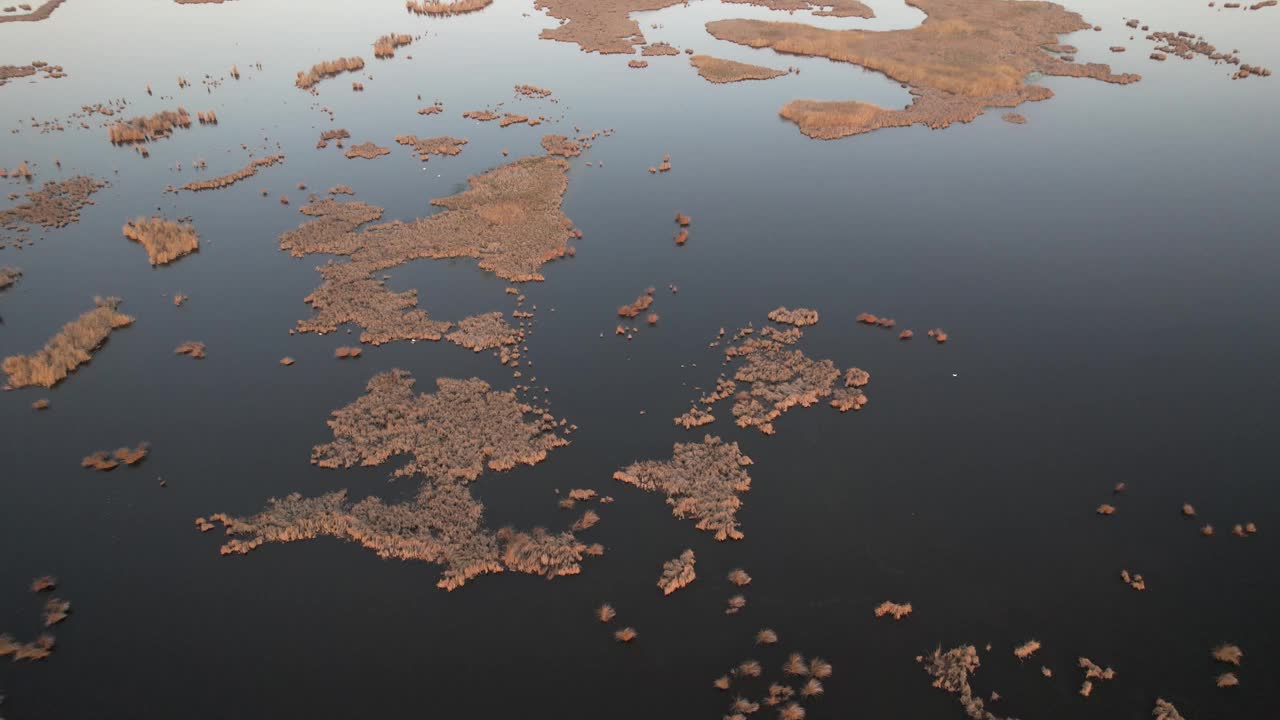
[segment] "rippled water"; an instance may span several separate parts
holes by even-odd
[[[1271,449],[1280,357],[1275,140],[1277,78],[1231,81],[1225,65],[1146,59],[1151,43],[1122,25],[1133,14],[1156,30],[1190,29],[1253,64],[1280,67],[1279,9],[1231,13],[1198,2],[1069,2],[1104,31],[1065,36],[1084,59],[1145,76],[1131,87],[1050,77],[1055,99],[1021,107],[1030,124],[1012,127],[994,113],[945,131],[902,128],[829,143],[805,139],[775,111],[794,97],[906,103],[905,89],[855,67],[740,48],[707,37],[701,23],[723,17],[774,17],[871,28],[911,27],[921,15],[895,1],[871,2],[880,19],[841,22],[700,1],[640,16],[648,39],[802,73],[765,82],[710,86],[680,57],[650,57],[647,70],[536,37],[556,22],[513,0],[473,15],[435,20],[406,15],[398,3],[234,2],[216,5],[68,0],[47,22],[0,25],[0,63],[60,63],[69,77],[0,87],[0,165],[34,162],[39,182],[85,172],[111,181],[78,223],[0,255],[26,275],[0,297],[0,355],[31,352],[99,295],[118,295],[137,320],[61,386],[0,395],[0,629],[26,640],[38,632],[39,600],[25,590],[33,575],[55,573],[74,611],[44,664],[0,663],[4,717],[721,717],[728,700],[710,681],[748,656],[775,668],[792,648],[830,659],[836,671],[810,718],[962,718],[962,711],[912,660],[938,646],[991,643],[974,687],[1003,695],[992,711],[1027,718],[1142,718],[1164,696],[1191,718],[1266,717],[1276,705],[1280,626],[1272,613],[1279,518]],[[436,566],[378,560],[371,552],[333,539],[264,547],[245,557],[220,558],[217,538],[192,531],[192,518],[217,511],[246,515],[286,492],[411,495],[411,482],[387,483],[392,466],[327,472],[308,465],[311,445],[328,440],[327,412],[353,400],[375,372],[400,366],[419,378],[480,376],[503,388],[513,380],[494,360],[444,343],[390,344],[343,363],[330,356],[355,336],[288,336],[324,258],[295,259],[277,249],[276,236],[299,223],[302,193],[345,182],[394,219],[430,214],[428,200],[464,189],[467,176],[536,151],[543,132],[572,132],[616,129],[573,163],[563,209],[585,233],[574,258],[546,265],[546,282],[521,288],[539,308],[529,356],[556,414],[583,428],[545,463],[477,481],[492,526],[567,525],[552,490],[591,486],[618,498],[587,537],[609,548],[573,578],[484,577],[451,594],[435,589]],[[610,480],[613,470],[699,436],[670,422],[721,371],[715,333],[755,322],[779,304],[817,308],[823,320],[805,334],[808,354],[871,371],[868,408],[843,416],[824,407],[788,412],[771,438],[720,421],[705,428],[739,443],[755,460],[738,543],[718,544],[649,495]],[[152,144],[149,160],[110,145],[99,127],[39,135],[27,125],[117,97],[129,98],[128,116],[172,108],[216,109],[221,121]],[[511,307],[502,282],[465,261],[418,261],[391,271],[393,289],[418,288],[421,306],[440,319]],[[195,219],[201,252],[156,270],[119,231],[123,221],[156,211]],[[243,143],[263,154],[280,144],[287,161],[226,190],[172,195],[161,190],[196,178],[190,163],[204,157],[211,177],[245,165]],[[292,87],[295,71],[352,53],[369,59],[362,95],[343,76],[320,84],[317,98]],[[662,322],[629,342],[612,336],[615,309],[652,284]],[[79,468],[83,454],[142,440],[154,445],[142,467],[104,475]],[[393,148],[390,156],[366,162],[312,146],[329,126]],[[698,581],[667,598],[653,586],[662,562],[688,546],[698,551]],[[392,139],[402,133],[467,137],[462,155],[422,163]],[[1209,648],[1228,640],[1245,648],[1239,688],[1217,690]],[[512,111],[558,119],[537,128],[468,122],[460,113],[502,102]],[[725,618],[726,571],[741,565],[754,576],[743,613]],[[590,612],[607,599],[641,637],[619,647]],[[1079,698],[1079,655],[1116,668],[1118,678]],[[862,311],[892,315],[919,335],[911,344],[852,321]],[[371,41],[390,31],[426,35],[388,61],[372,61]],[[884,599],[911,600],[916,613],[896,625],[870,613]],[[560,104],[512,99],[516,82],[550,87]],[[671,244],[676,209],[694,216],[689,245]],[[767,625],[783,637],[777,653],[753,648],[753,632]],[[185,339],[208,343],[202,363],[171,354]],[[1045,650],[1019,665],[1009,648],[1034,636]],[[202,76],[223,77],[235,62],[244,74],[205,93]],[[1144,594],[1120,584],[1122,566],[1147,577]],[[1233,522],[1259,524],[1247,541],[1228,536]],[[920,336],[937,325],[952,335],[942,348]],[[645,171],[669,152],[675,170],[656,177]],[[439,98],[447,111],[425,118],[413,111]],[[1120,507],[1111,519],[1093,515],[1103,501]],[[1200,509],[1196,521],[1179,516],[1183,501]]]

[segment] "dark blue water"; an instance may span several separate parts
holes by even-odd
[[[39,599],[25,590],[32,576],[54,573],[74,610],[44,663],[0,663],[5,718],[531,717],[719,718],[730,700],[710,682],[743,659],[758,658],[773,678],[789,650],[824,656],[836,667],[825,697],[807,704],[811,718],[962,718],[954,699],[933,688],[912,658],[940,646],[976,643],[984,659],[974,687],[1004,696],[991,710],[1027,718],[1147,718],[1157,696],[1174,701],[1188,718],[1264,718],[1276,705],[1280,626],[1272,613],[1279,518],[1271,448],[1280,346],[1274,118],[1280,106],[1275,78],[1230,82],[1225,65],[1145,59],[1151,45],[1122,26],[1133,15],[1157,29],[1192,29],[1254,64],[1277,67],[1279,10],[1223,12],[1197,1],[1069,4],[1106,30],[1064,37],[1087,59],[1145,76],[1126,88],[1063,78],[1045,80],[1058,96],[1020,109],[1030,124],[1012,127],[993,114],[945,131],[889,130],[834,143],[807,140],[775,112],[793,97],[906,102],[898,85],[860,69],[718,44],[700,29],[707,19],[767,12],[698,2],[642,19],[649,38],[802,73],[762,83],[710,86],[680,57],[652,58],[646,71],[536,36],[554,22],[513,0],[475,15],[436,21],[404,14],[398,3],[230,3],[207,6],[70,0],[45,22],[0,25],[0,63],[60,63],[70,77],[0,87],[0,165],[35,164],[38,182],[85,172],[111,181],[77,223],[0,257],[26,274],[0,297],[0,355],[32,352],[100,295],[119,295],[136,320],[62,385],[0,396],[0,630],[28,640],[39,632]],[[382,561],[363,548],[329,539],[264,547],[245,557],[219,557],[219,538],[192,530],[194,516],[255,513],[270,496],[349,489],[353,496],[409,497],[415,484],[387,479],[394,466],[323,472],[307,463],[330,411],[355,399],[374,372],[404,367],[425,391],[436,377],[478,377],[509,388],[510,369],[448,343],[388,344],[341,363],[331,353],[357,336],[289,336],[325,258],[295,259],[277,249],[276,236],[300,223],[304,195],[344,182],[395,220],[434,213],[427,201],[464,189],[467,176],[538,151],[541,134],[574,130],[616,129],[573,163],[563,210],[585,234],[574,257],[545,266],[546,282],[520,288],[538,308],[525,376],[548,388],[551,411],[582,428],[543,465],[484,476],[474,485],[491,525],[565,527],[578,513],[557,510],[554,488],[593,487],[618,499],[583,538],[608,547],[575,578],[494,575],[445,594],[435,565]],[[818,308],[823,320],[805,333],[806,353],[871,372],[867,408],[844,416],[824,406],[785,414],[772,438],[731,426],[727,404],[715,424],[687,433],[670,423],[721,371],[716,331],[756,323],[777,305]],[[611,481],[612,471],[705,432],[738,441],[755,462],[740,519],[747,539],[723,545],[672,516],[662,498]],[[216,109],[221,121],[152,144],[149,160],[110,145],[100,127],[39,135],[27,125],[118,96],[131,100],[126,116],[171,108]],[[415,288],[433,318],[511,309],[504,283],[466,261],[419,261],[391,271],[393,289]],[[201,252],[155,270],[119,226],[156,211],[194,218]],[[171,195],[163,187],[243,167],[244,145],[288,159],[227,190]],[[629,342],[612,335],[615,308],[655,285],[661,322]],[[364,73],[323,82],[316,98],[292,87],[295,71],[351,53],[370,61]],[[142,466],[99,475],[78,467],[83,454],[143,440],[154,450]],[[700,579],[668,598],[653,587],[663,561],[693,547]],[[330,126],[394,149],[371,162],[312,146]],[[421,163],[394,135],[467,137],[462,155]],[[554,119],[538,128],[471,123],[460,113],[502,102],[512,111]],[[1217,690],[1210,648],[1227,641],[1244,648],[1239,688]],[[590,613],[608,600],[641,637],[620,647]],[[859,311],[891,315],[918,334],[910,344],[853,321]],[[1087,699],[1078,696],[1080,655],[1119,671]],[[390,31],[427,35],[388,61],[372,61],[372,40]],[[740,615],[722,614],[734,566],[755,577]],[[889,0],[871,3],[885,19],[848,26],[909,27],[919,14]],[[871,615],[882,600],[912,601],[916,613],[898,624]],[[552,88],[559,103],[514,99],[516,82]],[[183,340],[204,340],[210,356],[199,363],[171,353]],[[675,210],[693,215],[689,245],[672,244]],[[1149,590],[1137,594],[1118,580],[1121,567],[1144,574]],[[1045,649],[1019,664],[1010,648],[1034,636]],[[225,76],[233,62],[244,74],[206,93],[200,78]],[[778,648],[753,647],[759,627],[778,630]],[[655,177],[645,170],[670,153],[675,170]],[[1233,539],[1229,526],[1250,520],[1260,533]],[[922,332],[939,325],[953,338],[937,347]],[[423,118],[415,110],[439,98],[447,111]],[[1102,501],[1120,508],[1110,519],[1093,514]]]

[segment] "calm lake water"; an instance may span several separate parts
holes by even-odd
[[[1002,695],[993,712],[1025,718],[1142,718],[1162,696],[1191,718],[1266,718],[1280,702],[1280,621],[1275,617],[1280,520],[1273,454],[1280,361],[1277,77],[1231,82],[1227,65],[1147,58],[1152,44],[1122,24],[1133,16],[1157,30],[1192,30],[1250,63],[1280,69],[1280,9],[1224,11],[1197,0],[1067,3],[1105,30],[1064,36],[1080,57],[1145,77],[1129,87],[1065,78],[1043,79],[1057,97],[1020,108],[1030,123],[1011,126],[994,113],[942,132],[910,127],[825,143],[804,138],[776,109],[795,97],[907,103],[898,84],[855,67],[716,42],[701,27],[719,17],[806,18],[704,1],[639,16],[649,40],[800,72],[767,82],[709,85],[681,57],[650,57],[647,70],[536,36],[556,23],[524,0],[499,0],[481,13],[438,20],[405,14],[399,2],[233,2],[217,5],[69,0],[45,22],[0,24],[0,64],[43,60],[64,66],[68,78],[12,81],[1,92],[0,166],[34,163],[37,183],[84,172],[110,181],[77,223],[0,254],[25,276],[0,296],[0,356],[32,352],[100,295],[118,295],[137,320],[59,387],[0,394],[0,630],[27,641],[42,629],[30,578],[54,573],[74,610],[44,663],[0,663],[4,718],[722,717],[731,698],[710,681],[749,657],[774,677],[789,650],[824,656],[836,669],[823,698],[807,703],[810,718],[963,718],[963,710],[913,660],[937,647],[977,644],[984,660],[973,686]],[[493,575],[446,594],[434,565],[387,560],[336,539],[264,547],[245,557],[219,557],[220,535],[194,532],[192,518],[220,511],[241,516],[290,491],[409,497],[417,485],[387,479],[396,465],[327,472],[309,465],[310,447],[330,439],[328,412],[355,399],[375,372],[404,367],[425,391],[436,377],[481,377],[503,389],[515,381],[494,359],[444,343],[393,343],[340,363],[331,353],[357,336],[289,336],[324,257],[294,258],[278,250],[277,235],[301,223],[304,195],[344,182],[395,220],[433,213],[428,201],[466,188],[466,177],[539,150],[542,134],[615,129],[572,163],[563,210],[585,234],[574,257],[545,266],[546,282],[520,287],[539,309],[528,355],[553,412],[582,428],[542,465],[483,476],[474,486],[492,525],[565,527],[576,514],[556,509],[555,488],[590,487],[617,498],[583,539],[608,547],[575,578]],[[870,371],[867,408],[844,416],[823,406],[786,413],[771,437],[733,427],[726,405],[706,430],[738,442],[755,461],[740,517],[746,540],[724,544],[671,515],[662,498],[610,480],[615,469],[702,436],[670,422],[722,371],[712,339],[784,305],[819,309],[823,320],[806,331],[806,353]],[[512,308],[503,282],[466,261],[418,261],[391,271],[393,289],[414,289],[433,318]],[[151,158],[109,144],[99,122],[43,135],[29,125],[124,97],[127,117],[173,108],[216,109],[220,122],[150,144]],[[157,270],[119,230],[126,218],[191,216],[202,237],[199,253]],[[230,172],[248,162],[243,145],[287,160],[223,191],[165,194],[164,186]],[[661,322],[629,342],[613,336],[615,308],[655,285]],[[320,83],[318,97],[293,88],[294,73],[322,60],[361,54],[366,71]],[[101,474],[79,468],[82,455],[143,440],[154,450],[142,466]],[[368,162],[313,148],[320,131],[334,126],[393,149]],[[923,15],[898,0],[870,0],[878,20],[807,19],[830,27],[911,28]],[[667,598],[653,585],[663,562],[687,547],[698,552],[698,581]],[[394,135],[467,137],[462,154],[421,163]],[[1210,648],[1227,641],[1244,648],[1239,688],[1216,689]],[[554,120],[536,128],[470,122],[460,113],[496,105]],[[891,315],[918,334],[910,344],[853,321],[860,311]],[[1115,668],[1119,676],[1080,698],[1078,655]],[[605,600],[641,635],[624,647],[591,614]],[[373,60],[369,44],[388,31],[424,36],[389,60]],[[722,614],[734,566],[755,577],[740,615]],[[871,614],[882,600],[912,601],[916,613],[897,624]],[[552,88],[559,103],[513,98],[517,82]],[[693,215],[689,245],[672,245],[674,211]],[[171,353],[186,339],[208,343],[201,363]],[[1033,636],[1045,649],[1022,664],[1009,650]],[[1142,594],[1119,582],[1121,567],[1145,575]],[[782,636],[776,649],[752,645],[761,626]],[[206,90],[203,77],[224,78],[234,62],[244,75]],[[1230,526],[1250,520],[1259,534],[1233,539]],[[938,347],[922,334],[940,325],[952,340]],[[1104,501],[1120,508],[1110,519],[1093,514]],[[17,179],[0,181],[5,194],[28,189]],[[673,172],[647,173],[668,153]],[[444,114],[414,113],[438,98]]]

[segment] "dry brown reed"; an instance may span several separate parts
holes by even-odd
[[[42,350],[33,355],[18,355],[5,358],[2,369],[8,376],[8,387],[17,388],[35,385],[49,388],[60,382],[79,366],[89,362],[93,353],[105,342],[112,331],[133,324],[134,318],[116,311],[121,301],[117,298],[95,298],[95,308],[66,325],[46,343]]]
[[[186,255],[197,251],[199,247],[199,236],[192,224],[171,221],[160,218],[144,218],[140,217],[129,221],[123,227],[122,232],[125,237],[142,245],[152,266],[168,264]]]
[[[338,75],[344,72],[358,71],[364,68],[365,63],[361,57],[354,56],[316,64],[307,71],[298,71],[295,85],[300,89],[310,89],[324,79]]]

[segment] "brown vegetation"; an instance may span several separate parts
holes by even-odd
[[[48,18],[65,0],[47,0],[37,8],[32,10],[30,5],[25,3],[20,6],[22,9],[30,11],[25,14],[0,16],[0,23],[13,22],[37,22]],[[0,656],[4,656],[5,652],[0,652]]]
[[[549,451],[569,443],[557,434],[554,418],[518,401],[514,391],[496,392],[483,380],[436,379],[437,393],[413,395],[413,380],[404,371],[396,370],[375,375],[368,383],[367,394],[336,412],[328,423],[334,434],[334,441],[315,447],[311,462],[325,468],[378,465],[398,454],[411,454],[413,459],[394,474],[401,477],[419,473],[435,478],[474,480],[486,468],[502,472],[522,464],[533,465],[545,459]]]
[[[757,632],[756,639],[756,644],[767,645],[772,645],[778,643],[778,636],[776,632],[771,629],[765,628]]]
[[[497,113],[487,109],[482,110],[463,111],[463,118],[472,119],[481,122],[488,122],[499,119],[501,116]]]
[[[413,135],[400,135],[395,138],[396,142],[402,145],[410,146],[418,153],[420,160],[427,162],[430,155],[437,155],[456,156],[461,152],[462,146],[468,143],[466,139],[444,136],[429,138],[419,138]]]
[[[406,8],[409,12],[420,15],[446,16],[469,13],[483,9],[491,4],[494,0],[406,0]]]
[[[150,116],[141,116],[117,122],[107,127],[110,141],[114,144],[122,144],[143,143],[158,139],[170,137],[175,128],[190,128],[191,119],[186,110],[180,106],[176,111],[163,111]]]
[[[146,250],[151,266],[167,264],[183,256],[197,251],[199,247],[199,236],[192,224],[170,221],[160,218],[140,218],[128,221],[123,227],[123,235],[130,240],[140,243]]]
[[[753,462],[739,450],[737,443],[723,443],[720,438],[707,435],[701,443],[674,443],[672,459],[664,461],[646,461],[634,464],[614,473],[614,479],[650,491],[663,492],[676,518],[696,517],[698,529],[714,532],[717,540],[742,539],[743,534],[738,528],[736,511],[742,505],[738,494],[750,490],[751,479],[744,468]]]
[[[980,665],[980,659],[975,647],[971,645],[964,645],[942,652],[940,648],[935,650],[931,655],[917,658],[924,666],[925,671],[933,678],[932,686],[957,695],[958,700],[964,708],[966,715],[974,720],[999,720],[999,718],[986,709],[984,700],[974,693],[969,681]]]
[[[563,135],[549,134],[542,137],[541,144],[548,154],[567,158],[577,156],[581,154],[582,146],[579,142],[573,140]]]
[[[518,84],[514,86],[516,94],[527,97],[543,99],[553,94],[551,90],[528,84]]]
[[[685,413],[674,418],[674,423],[687,429],[698,427],[715,422],[715,416],[697,407],[693,407]]]
[[[31,226],[39,226],[46,229],[63,227],[79,221],[81,209],[93,203],[89,197],[104,187],[105,183],[86,176],[75,176],[64,181],[49,181],[38,189],[26,192],[26,201],[6,210],[0,210],[0,230],[24,232]]]
[[[628,305],[620,306],[617,312],[619,317],[630,318],[635,318],[645,311],[649,309],[653,302],[653,289],[651,288]]]
[[[641,56],[668,56],[679,55],[680,51],[676,48],[665,42],[658,42],[645,45],[641,48]]]
[[[0,657],[12,655],[14,661],[25,660],[42,660],[47,658],[51,653],[55,643],[53,635],[43,634],[31,643],[19,643],[12,636],[5,634],[0,634]],[[0,21],[8,19],[0,16]],[[52,2],[61,2],[61,0],[52,0]]]
[[[46,575],[35,578],[32,582],[30,586],[31,591],[37,593],[51,591],[57,588],[57,580],[54,576]]]
[[[43,621],[45,627],[51,627],[63,621],[69,616],[71,608],[70,602],[57,598],[51,597],[46,600],[43,610]]]
[[[190,182],[182,186],[182,190],[199,191],[223,188],[254,175],[259,169],[273,165],[283,161],[286,156],[282,153],[252,160],[244,167],[232,173],[206,180]]]
[[[1028,122],[1026,117],[1022,114],[1009,112],[1002,115],[1002,120],[1012,124],[1025,124]]]
[[[631,627],[626,627],[615,632],[615,638],[620,642],[629,643],[637,637],[638,633]]]
[[[398,34],[392,33],[378,38],[373,45],[373,50],[375,57],[384,59],[394,57],[396,48],[410,44],[413,40],[413,36],[406,34]]]
[[[135,448],[121,447],[113,451],[98,451],[91,454],[82,459],[81,466],[85,468],[101,471],[110,471],[122,464],[130,466],[138,464],[149,455],[149,443],[141,442]]]
[[[973,120],[988,107],[1013,107],[1023,102],[1048,99],[1053,93],[1044,86],[1029,84],[1026,79],[1032,73],[1086,77],[1122,84],[1141,79],[1136,74],[1113,75],[1107,65],[1071,63],[1042,51],[1040,46],[1057,43],[1057,36],[1090,27],[1079,15],[1052,3],[1030,4],[1010,3],[1003,0],[911,0],[927,17],[919,27],[893,31],[827,30],[808,25],[750,20],[720,20],[707,23],[707,30],[713,37],[756,48],[767,47],[783,53],[822,57],[863,66],[910,87],[914,100],[906,109],[896,110],[859,102],[794,101],[784,106],[779,115],[793,122],[809,137],[829,139],[869,132],[879,128],[923,124],[935,129]]]
[[[768,319],[776,323],[793,325],[797,327],[803,327],[817,324],[819,315],[816,310],[801,308],[790,310],[783,305],[768,313]]]
[[[728,605],[725,611],[725,614],[735,614],[745,607],[747,602],[745,596],[739,594],[733,596],[728,599]]]
[[[350,132],[344,128],[339,128],[322,131],[316,145],[317,150],[325,148],[330,140],[337,140],[339,149],[342,147],[342,140],[350,138]]]
[[[657,582],[658,587],[662,589],[664,595],[669,595],[677,590],[690,584],[696,577],[695,567],[696,559],[693,550],[687,548],[677,557],[664,563],[662,573]]]
[[[1016,647],[1012,653],[1019,659],[1025,659],[1031,656],[1042,647],[1039,641],[1032,639]]]
[[[1096,510],[1097,514],[1102,515],[1111,515],[1115,513],[1116,508],[1109,504],[1103,504],[1098,506]]]
[[[873,610],[876,617],[890,616],[896,621],[912,613],[913,609],[911,603],[900,604],[889,601],[884,601]]]
[[[389,154],[391,149],[379,146],[370,141],[363,143],[354,145],[345,151],[344,156],[350,159],[358,158],[369,159],[374,159],[380,156]]]
[[[338,359],[352,359],[359,358],[362,354],[362,349],[358,347],[345,346],[341,346],[335,349],[334,356]]]
[[[1234,50],[1228,53],[1220,51],[1202,37],[1186,31],[1169,32],[1157,31],[1147,35],[1146,39],[1164,43],[1155,48],[1156,52],[1151,55],[1152,59],[1164,60],[1166,53],[1187,60],[1199,55],[1215,62],[1221,62],[1237,66],[1239,70],[1232,75],[1232,79],[1242,79],[1255,75],[1263,77],[1270,76],[1271,71],[1265,68],[1253,66],[1242,62]],[[1225,7],[1232,7],[1229,2]]]
[[[448,341],[477,352],[505,346],[517,345],[524,337],[523,331],[512,327],[505,319],[502,312],[492,312],[465,318],[458,323],[458,328],[444,337]]]
[[[1213,649],[1211,654],[1214,659],[1219,662],[1240,666],[1243,656],[1243,652],[1238,646],[1230,644],[1223,644]]]
[[[742,587],[750,584],[752,580],[751,576],[742,568],[736,568],[727,575],[729,581],[733,584]]]
[[[873,10],[858,0],[726,0],[727,2],[754,5],[774,10],[793,12],[799,10],[809,10],[815,16],[870,18],[875,17]]]
[[[630,54],[645,41],[638,22],[630,17],[630,13],[655,10],[679,4],[683,0],[536,0],[535,8],[547,10],[547,14],[562,21],[558,27],[541,31],[540,38],[578,44],[583,51],[607,54]]]
[[[4,290],[15,284],[22,275],[21,269],[14,267],[4,266],[0,268],[0,290]]]
[[[692,55],[689,60],[700,76],[713,83],[729,83],[750,80],[766,80],[786,75],[787,72],[766,67],[728,60],[706,55]]]
[[[207,356],[204,342],[189,341],[181,344],[175,350],[175,354],[187,355],[194,359],[203,359]]]
[[[612,621],[616,616],[616,610],[609,604],[604,602],[596,611],[596,617],[600,622],[605,623]]]
[[[1104,668],[1098,665],[1089,659],[1084,657],[1078,657],[1078,665],[1085,673],[1085,678],[1080,689],[1079,694],[1085,697],[1089,697],[1094,687],[1093,680],[1108,681],[1114,679],[1116,672],[1110,667]]]
[[[1234,687],[1239,684],[1238,678],[1234,673],[1228,672],[1218,675],[1215,679],[1215,683],[1218,688]]]
[[[298,71],[295,85],[299,88],[308,90],[324,79],[338,75],[344,72],[357,71],[363,69],[365,64],[361,57],[354,56],[330,61],[326,61],[315,65],[307,71]]]
[[[102,345],[113,330],[133,324],[134,319],[117,311],[120,300],[116,298],[95,298],[96,307],[63,326],[59,332],[47,342],[41,351],[33,355],[18,355],[5,358],[2,369],[8,376],[8,388],[19,388],[33,385],[51,387],[66,378],[68,374],[91,359],[92,353]]]

